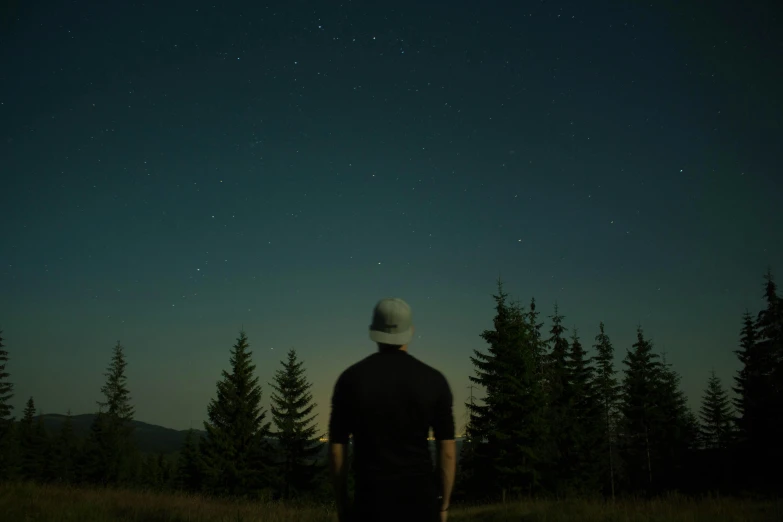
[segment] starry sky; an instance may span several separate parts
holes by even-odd
[[[700,2],[554,1],[234,2],[183,1],[132,3],[88,1],[4,2],[0,30],[0,324],[9,354],[17,414],[31,395],[44,413],[92,413],[117,339],[126,347],[129,384],[138,420],[179,429],[200,427],[240,327],[247,332],[267,404],[270,380],[289,347],[298,350],[312,382],[320,427],[325,431],[332,388],[340,371],[375,350],[367,332],[373,306],[381,297],[398,296],[411,303],[417,331],[409,353],[444,372],[453,389],[458,432],[464,424],[472,350],[486,347],[478,335],[492,324],[495,281],[502,276],[508,292],[526,303],[534,295],[545,317],[555,304],[590,346],[603,320],[621,361],[639,323],[679,372],[694,407],[712,368],[728,383],[738,366],[734,355],[743,311],[761,308],[766,267],[783,276],[781,146],[781,15],[762,3],[740,9],[727,2]]]

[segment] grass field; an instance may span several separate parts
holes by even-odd
[[[337,516],[326,507],[310,506],[286,506],[270,503],[218,501],[196,496],[128,491],[84,489],[26,484],[0,485],[0,519],[4,522],[62,521],[85,522],[121,521],[152,522],[324,522],[337,520]],[[522,521],[526,522],[621,521],[635,522],[760,521],[779,522],[783,520],[783,502],[743,500],[724,498],[694,500],[671,498],[657,501],[619,501],[614,504],[597,501],[530,501],[465,508],[454,507],[448,519],[457,522],[477,521],[484,522]]]

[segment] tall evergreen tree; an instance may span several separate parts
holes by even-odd
[[[508,349],[500,359],[500,373],[501,393],[497,402],[499,415],[495,436],[499,443],[500,455],[496,468],[506,490],[516,496],[522,494],[529,495],[540,490],[544,463],[545,442],[548,437],[546,429],[544,391],[541,386],[538,365],[540,354],[540,345],[535,336],[535,323],[530,323],[531,317],[518,302],[509,308]],[[503,339],[495,335],[497,331],[487,331],[484,338],[488,342]]]
[[[493,330],[486,330],[480,335],[488,344],[487,354],[475,349],[471,360],[475,367],[475,376],[469,376],[472,382],[483,387],[486,395],[481,404],[467,404],[470,413],[469,432],[472,466],[469,472],[473,482],[466,487],[477,497],[500,494],[503,499],[508,493],[515,495],[537,491],[541,478],[541,449],[545,429],[542,410],[542,392],[536,370],[536,356],[529,314],[525,314],[520,305],[509,303],[507,294],[503,291],[502,282],[498,280],[498,293],[494,297],[497,306]]]
[[[573,432],[573,446],[569,449],[571,470],[570,475],[571,484],[570,489],[576,493],[593,494],[600,490],[600,475],[601,453],[594,450],[603,443],[603,418],[596,387],[594,386],[595,372],[580,341],[576,327],[574,327],[567,362],[571,400],[571,410],[570,421]]]
[[[199,450],[197,436],[192,428],[188,432],[178,459],[176,482],[178,488],[185,491],[193,493],[200,491],[202,488],[204,469],[203,471],[204,464]]]
[[[0,330],[0,430],[8,427],[13,420],[12,414],[13,406],[9,403],[13,396],[13,384],[8,380],[10,376],[7,371],[8,353],[3,343],[2,330]],[[2,431],[0,431],[0,436],[2,436]]]
[[[297,360],[296,350],[290,349],[287,355],[287,360],[281,361],[282,369],[277,370],[270,386],[274,391],[271,395],[271,410],[275,431],[273,435],[276,440],[279,458],[276,464],[280,481],[277,492],[284,500],[312,493],[317,485],[315,481],[321,470],[321,464],[317,459],[323,447],[314,422],[317,416],[312,414],[316,405],[310,392],[311,384],[306,380],[303,362]]]
[[[79,448],[77,439],[74,433],[71,412],[68,410],[66,417],[54,442],[53,452],[51,477],[54,482],[59,483],[69,484],[76,481],[76,466]]]
[[[43,424],[35,421],[36,410],[33,397],[29,397],[19,427],[19,438],[21,453],[21,461],[20,472],[22,479],[33,481],[42,481],[44,478],[44,472],[47,444],[46,433],[43,429]]]
[[[604,476],[608,478],[609,484],[609,490],[614,500],[615,494],[616,456],[616,431],[620,386],[615,376],[616,372],[614,368],[614,350],[609,337],[606,333],[604,324],[602,321],[599,325],[599,333],[595,339],[596,343],[594,347],[596,351],[593,361],[596,369],[593,385],[600,407],[602,418],[602,431],[603,435],[601,445],[604,449]]]
[[[728,396],[720,381],[713,369],[707,382],[707,387],[703,397],[699,415],[701,419],[700,440],[702,447],[711,450],[725,450],[729,448],[733,438],[732,421],[733,417]]]
[[[736,386],[733,388],[736,394],[734,402],[738,414],[736,421],[740,442],[747,448],[758,438],[756,425],[763,417],[763,406],[767,398],[764,394],[769,392],[764,385],[766,371],[768,363],[759,357],[757,350],[757,336],[756,325],[752,315],[746,310],[743,316],[743,323],[740,339],[740,349],[734,352],[738,357],[742,365],[734,379]]]
[[[680,385],[681,378],[668,362],[664,352],[656,368],[654,398],[655,421],[650,424],[653,442],[654,456],[653,454],[654,465],[657,469],[658,479],[654,489],[672,489],[681,486],[685,464],[689,450],[695,446],[698,439],[698,422],[688,406],[686,397]]]
[[[752,459],[756,460],[762,458],[767,463],[766,470],[770,472],[764,479],[772,488],[783,484],[779,471],[783,465],[783,448],[780,442],[783,438],[783,301],[777,293],[777,287],[770,269],[765,275],[764,296],[767,305],[759,312],[756,323],[757,339],[755,352],[764,368],[757,375],[759,400],[764,401],[756,405],[759,409],[756,425],[758,429],[754,438],[753,445],[757,453]]]
[[[548,397],[547,403],[548,423],[550,438],[550,450],[548,456],[550,460],[548,483],[553,492],[557,495],[568,494],[573,486],[572,473],[575,441],[575,434],[572,413],[574,395],[571,387],[568,361],[569,343],[565,336],[566,330],[563,325],[564,316],[559,312],[558,304],[555,304],[549,340],[550,351],[546,361],[546,373]]]
[[[231,373],[223,370],[222,380],[217,383],[217,396],[210,401],[208,408],[209,421],[203,422],[207,433],[200,445],[205,462],[205,480],[209,491],[223,495],[249,495],[260,489],[271,486],[270,465],[270,422],[265,422],[266,415],[261,406],[261,388],[254,373],[256,367],[251,361],[252,354],[246,334],[242,331],[231,351]]]
[[[12,415],[13,407],[9,402],[13,397],[13,384],[9,380],[10,375],[7,370],[7,364],[9,359],[8,354],[3,343],[2,330],[0,330],[0,481],[8,479],[14,475],[16,462],[17,447],[14,426],[14,419]]]
[[[130,401],[130,394],[125,373],[127,365],[123,348],[119,340],[113,349],[112,359],[105,374],[106,381],[101,390],[105,400],[98,401],[99,411],[94,420],[85,445],[85,471],[90,482],[101,484],[129,484],[136,479],[137,450],[135,443],[132,424],[134,409]]]
[[[541,329],[544,323],[538,321],[539,311],[537,311],[535,298],[531,298],[531,302],[526,317],[529,326],[530,336],[530,343],[534,358],[537,378],[543,390],[546,389],[545,363],[546,355],[546,349],[545,342],[542,338]]]
[[[637,326],[637,340],[632,350],[628,350],[624,359],[625,371],[621,391],[620,409],[621,415],[621,454],[629,484],[632,490],[641,491],[650,491],[653,486],[654,471],[652,466],[654,453],[652,445],[654,441],[652,430],[654,425],[658,420],[654,396],[657,389],[658,356],[652,352],[652,344],[644,338],[641,326]]]
[[[497,398],[501,392],[498,385],[501,372],[501,360],[504,347],[497,343],[488,342],[487,352],[475,349],[470,359],[474,367],[475,376],[468,376],[471,382],[483,388],[485,395],[485,399],[465,404],[469,415],[467,437],[469,441],[464,451],[471,457],[462,462],[463,480],[465,487],[476,498],[492,494],[501,487],[495,480],[496,474],[494,466],[496,444],[489,440],[496,421]],[[493,296],[496,303],[495,330],[505,329],[508,322],[508,295],[503,290],[501,279],[497,280],[498,294]]]

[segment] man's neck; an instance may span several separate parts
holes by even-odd
[[[378,353],[395,353],[402,352],[407,353],[407,345],[396,348],[392,348],[378,347]]]

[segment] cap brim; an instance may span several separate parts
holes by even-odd
[[[409,344],[413,336],[413,331],[412,328],[406,331],[392,334],[385,332],[374,330],[370,330],[370,339],[377,343],[401,346],[404,345]]]

